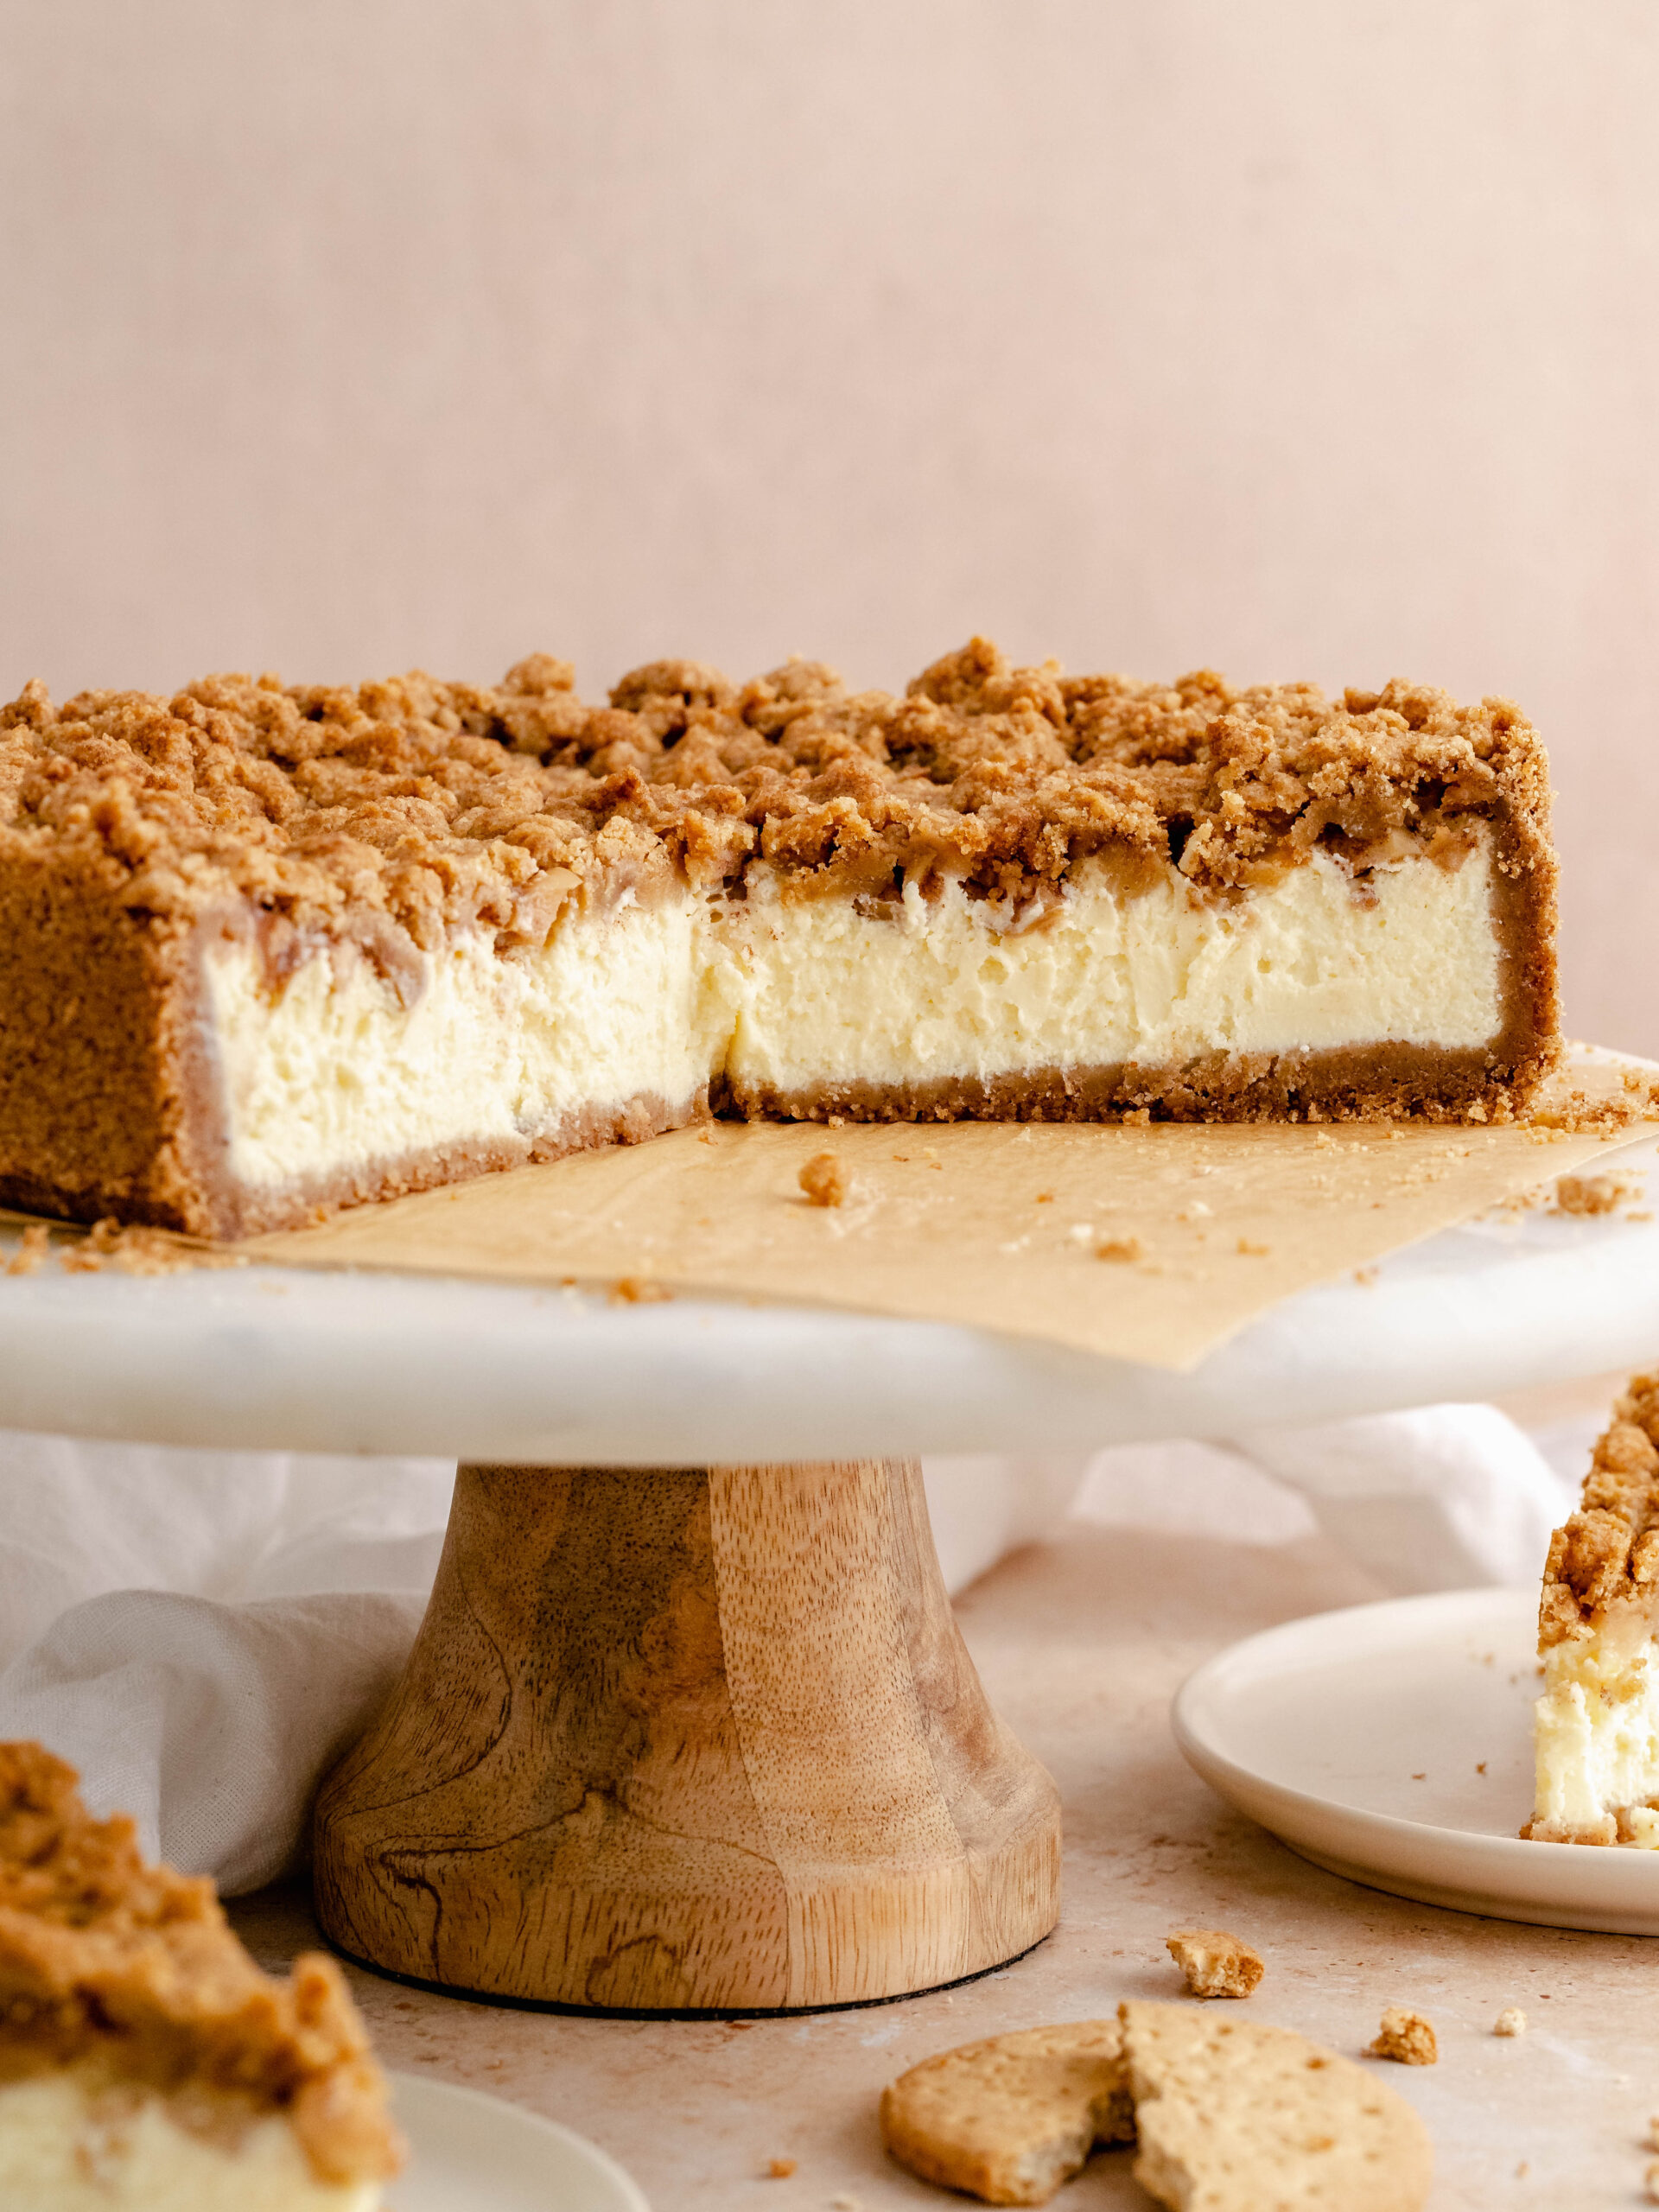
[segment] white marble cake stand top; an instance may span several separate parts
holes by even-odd
[[[1659,1358],[1659,1223],[1632,1218],[1629,1206],[1605,1216],[1492,1215],[1438,1234],[1382,1262],[1369,1281],[1338,1281],[1288,1299],[1185,1373],[1098,1358],[986,1331],[797,1306],[680,1298],[664,1304],[619,1305],[590,1294],[434,1278],[253,1267],[137,1280],[118,1274],[0,1277],[0,1421],[5,1427],[175,1445],[460,1456],[485,1460],[645,1465],[929,1452],[1041,1452],[1179,1435],[1205,1437],[1454,1399],[1471,1399]],[[1596,1167],[1631,1178],[1659,1167],[1659,1147],[1647,1137],[1607,1152]]]

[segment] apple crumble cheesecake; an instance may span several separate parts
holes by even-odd
[[[1534,1817],[1522,1833],[1533,1840],[1604,1845],[1659,1846],[1659,1373],[1635,1376],[1595,1449],[1579,1509],[1552,1537],[1542,1586],[1538,1644],[1545,1688],[1535,1708],[1535,1796]]]
[[[73,1770],[34,1744],[0,1744],[0,2203],[14,2212],[372,2212],[401,2156],[381,2077],[340,1970],[321,1954],[300,1958],[285,1981],[264,1974],[228,1928],[210,1883],[143,1863],[130,1820],[92,1821],[80,1804]]]
[[[640,668],[596,708],[579,699],[566,664],[538,655],[488,690],[413,676],[348,690],[219,677],[163,697],[94,691],[54,707],[37,683],[0,713],[0,911],[11,954],[0,974],[0,1199],[35,1211],[238,1236],[343,1205],[681,1125],[708,1112],[804,1118],[1509,1119],[1526,1103],[1557,1052],[1554,874],[1543,748],[1517,709],[1397,683],[1333,702],[1310,684],[1236,690],[1207,672],[1166,686],[1016,666],[976,639],[894,695],[849,692],[827,668],[798,660],[741,687],[685,661]]]

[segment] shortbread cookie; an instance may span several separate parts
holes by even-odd
[[[1262,1978],[1264,1963],[1252,1948],[1226,1931],[1202,1929],[1177,1929],[1166,1937],[1166,1947],[1182,1973],[1189,1993],[1202,1999],[1249,1997]]]
[[[1408,2105],[1360,2066],[1323,2050],[1291,2031],[1196,2006],[1129,2002],[1120,2006],[1123,2048],[1140,2144],[1135,2177],[1161,2202],[1181,2212],[1415,2212],[1427,2202],[1433,2153],[1425,2127]]]
[[[957,2048],[916,2065],[884,2092],[880,2113],[883,2139],[889,2153],[919,2177],[997,2204],[1034,2205],[1045,2202],[1081,2167],[1096,2144],[1131,2141],[1135,2129],[1124,2082],[1121,2031],[1116,2021],[1090,2020],[1014,2032]]]

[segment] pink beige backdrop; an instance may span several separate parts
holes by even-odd
[[[1609,1044],[1659,1052],[1659,984],[1647,853],[1659,815],[1652,645],[1659,582],[1659,9],[1637,0],[0,0],[0,685],[171,684],[216,667],[343,678],[410,666],[486,677],[536,646],[568,655],[594,691],[641,658],[683,651],[746,674],[799,648],[891,684],[978,626],[1019,654],[1166,675],[1207,661],[1237,675],[1377,683],[1392,672],[1520,698],[1551,740],[1567,860],[1568,1020]]]

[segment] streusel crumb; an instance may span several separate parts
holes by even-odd
[[[849,1181],[841,1160],[834,1153],[824,1151],[815,1155],[801,1167],[798,1176],[798,1184],[810,1205],[818,1207],[838,1207],[843,1203],[849,1191]]]
[[[1221,1930],[1186,1929],[1173,1931],[1166,1938],[1166,1948],[1183,1974],[1188,1993],[1202,1999],[1248,1997],[1261,1981],[1264,1972],[1263,1961],[1252,1948],[1231,1934]]]
[[[1408,2008],[1389,2005],[1382,2014],[1378,2036],[1368,2047],[1368,2055],[1409,2065],[1432,2065],[1437,2062],[1438,2051],[1434,2028],[1424,2015]]]

